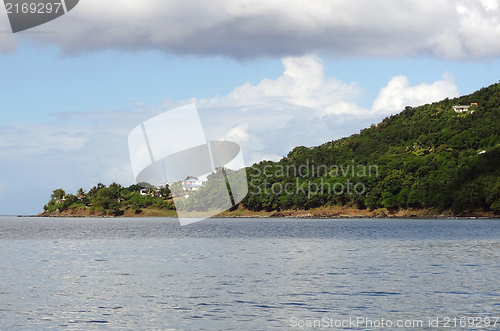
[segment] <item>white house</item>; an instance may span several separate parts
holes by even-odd
[[[182,186],[184,191],[195,191],[199,189],[200,187],[204,186],[202,181],[195,178],[191,178],[182,181]]]
[[[454,111],[457,112],[463,112],[468,111],[471,106],[477,106],[477,103],[471,103],[470,106],[460,105],[453,106]],[[473,112],[472,110],[471,114]]]
[[[463,112],[468,111],[468,110],[470,106],[456,105],[457,106],[453,106],[454,111],[457,112]]]
[[[171,185],[170,184],[168,181],[163,181],[165,182],[161,182],[157,188],[160,189],[160,188],[164,188]]]

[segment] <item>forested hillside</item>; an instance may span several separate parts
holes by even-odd
[[[495,84],[467,96],[442,101],[417,107],[407,107],[401,113],[385,118],[382,122],[365,129],[359,133],[312,148],[296,147],[278,162],[263,161],[246,169],[249,192],[239,205],[251,211],[305,210],[325,206],[337,206],[371,210],[382,208],[392,211],[403,209],[434,209],[438,212],[449,210],[455,214],[482,212],[500,213],[500,84]],[[49,214],[69,209],[95,211],[102,215],[122,215],[127,212],[141,213],[142,209],[173,211],[174,207],[169,187],[162,190],[151,189],[146,196],[140,194],[141,187],[134,185],[124,189],[118,184],[112,184],[109,188],[100,184],[85,193],[81,188],[76,195],[67,194],[61,189],[54,191],[51,201],[43,208]],[[216,192],[227,186],[225,181],[210,179],[218,176],[209,176],[209,182],[197,191],[190,193],[190,209],[197,206],[218,205],[218,197],[211,194],[210,188],[217,187]],[[456,105],[471,105],[468,111],[457,112],[452,108]]]
[[[243,202],[244,207],[254,210],[306,209],[327,205],[351,205],[360,208],[435,208],[439,211],[450,209],[456,214],[468,211],[489,211],[500,212],[500,84],[495,84],[469,95],[416,107],[408,107],[399,114],[385,118],[382,122],[349,137],[329,142],[313,148],[297,147],[279,162],[264,161],[248,169],[250,193]],[[471,105],[467,112],[458,113],[453,110],[453,105]],[[357,187],[354,191],[354,183],[363,183]],[[301,166],[303,171],[295,174]],[[346,190],[351,182],[351,191]]]

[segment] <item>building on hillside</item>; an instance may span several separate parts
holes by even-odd
[[[471,106],[477,106],[477,103],[472,103],[469,105],[457,105],[453,106],[453,110],[456,112],[464,112],[468,111]]]
[[[157,188],[160,189],[160,188],[164,188],[171,185],[170,184],[168,181],[163,181],[165,182],[161,182]]]
[[[453,105],[453,110],[456,112],[463,112],[468,111],[470,106],[458,105],[454,106]]]
[[[204,186],[202,181],[195,178],[191,178],[182,181],[182,186],[184,191],[195,191],[199,189],[200,187]]]

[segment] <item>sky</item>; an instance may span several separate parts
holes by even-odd
[[[129,132],[145,120],[180,106],[195,103],[208,140],[232,139],[239,143],[247,166],[265,159],[278,160],[296,146],[314,146],[352,134],[410,106],[414,106],[471,93],[500,80],[500,23],[499,0],[349,0],[286,0],[140,0],[82,0],[73,10],[55,20],[13,35],[4,6],[0,9],[0,215],[34,214],[42,211],[53,190],[61,188],[74,193],[80,187],[87,191],[99,181],[108,185],[114,181],[128,186],[134,182],[127,142]]]

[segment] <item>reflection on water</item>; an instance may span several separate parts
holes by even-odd
[[[362,317],[392,319],[426,319],[430,317],[495,316],[500,311],[499,284],[500,222],[492,220],[267,220],[210,220],[180,228],[176,220],[154,219],[60,219],[0,218],[0,249],[2,256],[0,267],[0,330],[17,330],[65,329],[74,330],[255,330],[290,329],[290,318],[307,319]]]

